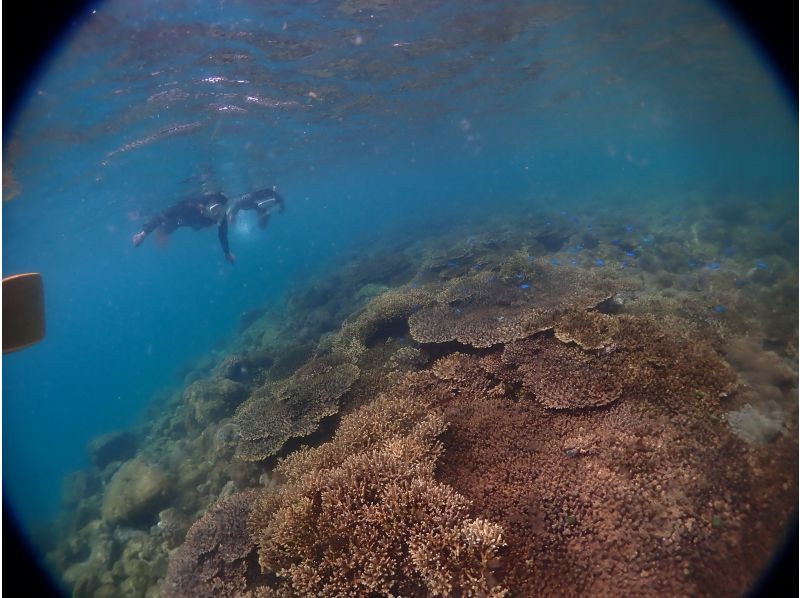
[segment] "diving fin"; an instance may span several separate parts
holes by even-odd
[[[45,334],[45,311],[43,282],[40,273],[26,273],[7,277],[2,280],[2,335],[3,353],[12,352],[26,348],[42,340]]]

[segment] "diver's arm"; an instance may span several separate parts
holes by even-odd
[[[163,212],[159,212],[148,219],[144,224],[142,230],[137,233],[133,236],[133,243],[134,247],[138,247],[144,240],[146,236],[151,233],[162,224],[165,222],[166,218]]]
[[[227,218],[232,225],[235,221],[237,214],[240,209],[237,201],[228,210]]]
[[[223,218],[220,223],[218,229],[218,237],[226,258],[229,262],[233,263],[235,260],[235,256],[230,252],[228,238],[228,223],[227,218]]]

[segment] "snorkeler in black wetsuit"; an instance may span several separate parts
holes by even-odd
[[[275,211],[282,213],[284,210],[284,199],[277,191],[275,187],[263,189],[245,194],[235,201],[229,212],[229,218],[232,224],[234,222],[237,214],[241,210],[254,210],[257,212],[259,225],[262,229],[267,227],[271,213]]]
[[[188,226],[195,230],[203,229],[217,224],[219,240],[227,260],[233,264],[235,257],[230,251],[228,240],[228,222],[225,209],[228,199],[224,194],[219,192],[186,199],[165,209],[147,220],[142,230],[133,236],[133,244],[136,248],[143,242],[146,236],[156,230],[161,234],[168,235],[181,226]]]

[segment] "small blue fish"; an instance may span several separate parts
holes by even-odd
[[[725,313],[727,310],[727,308],[721,305],[717,305],[712,308],[713,312],[720,313]]]
[[[547,226],[552,226],[552,222],[550,221],[546,221],[545,224]]]
[[[599,258],[595,260],[595,265],[599,266],[597,267],[602,267],[605,265],[605,261],[603,259],[599,259]]]
[[[631,251],[625,251],[625,255],[629,257],[636,258],[637,256],[637,254],[635,252]]]
[[[482,264],[480,263],[475,263],[472,268],[475,270],[479,270],[482,268]]]
[[[621,239],[612,239],[610,243],[614,245],[619,245],[621,241],[619,240]]]
[[[521,283],[519,286],[519,288],[525,290],[530,289],[530,284],[526,283]]]
[[[458,307],[454,307],[453,310],[454,313],[458,315],[462,314],[463,312],[463,310],[462,309]]]
[[[534,260],[535,259],[534,256],[528,255],[527,258],[528,263],[532,263]]]
[[[592,224],[587,224],[586,229],[588,230],[592,230]]]
[[[654,237],[651,233],[650,235],[648,235],[642,239],[643,243],[647,244],[648,245],[652,244],[654,241]]]
[[[623,269],[628,267],[629,265],[628,261],[627,260],[623,260],[621,263],[621,266]]]
[[[708,264],[707,263],[706,268],[712,270],[719,270],[721,266],[719,262],[712,262]]]
[[[552,266],[557,266],[561,265],[561,261],[556,258],[551,258],[550,262]]]
[[[515,278],[519,279],[517,280],[521,280],[524,278],[524,274],[521,272],[519,272],[515,274]]]
[[[768,264],[760,260],[756,262],[756,267],[759,269],[763,269],[765,270],[769,268]]]
[[[452,259],[454,260],[449,260],[447,263],[447,267],[450,268],[455,268],[459,266],[459,264],[458,260]]]
[[[688,267],[691,269],[698,267],[698,262],[697,262],[693,260],[688,260],[687,263]]]
[[[421,305],[419,303],[415,303],[411,305],[412,313],[416,313],[421,309]]]
[[[576,259],[574,258],[573,257],[570,261],[571,265],[576,266],[578,263]]]
[[[633,225],[627,224],[625,225],[624,226],[624,230],[625,228],[626,232],[631,232],[633,231],[635,227]]]

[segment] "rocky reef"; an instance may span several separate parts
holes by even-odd
[[[149,419],[136,430],[109,434],[90,443],[91,468],[72,475],[48,558],[74,596],[528,596],[554,593],[581,595],[738,595],[748,590],[771,557],[797,502],[797,264],[763,240],[758,226],[745,230],[736,252],[725,251],[730,239],[717,235],[721,216],[698,208],[690,214],[641,213],[636,224],[620,222],[616,213],[538,213],[416,235],[414,243],[380,245],[293,291],[283,303],[247,312],[226,353],[188,369],[185,386],[155,399]]]

